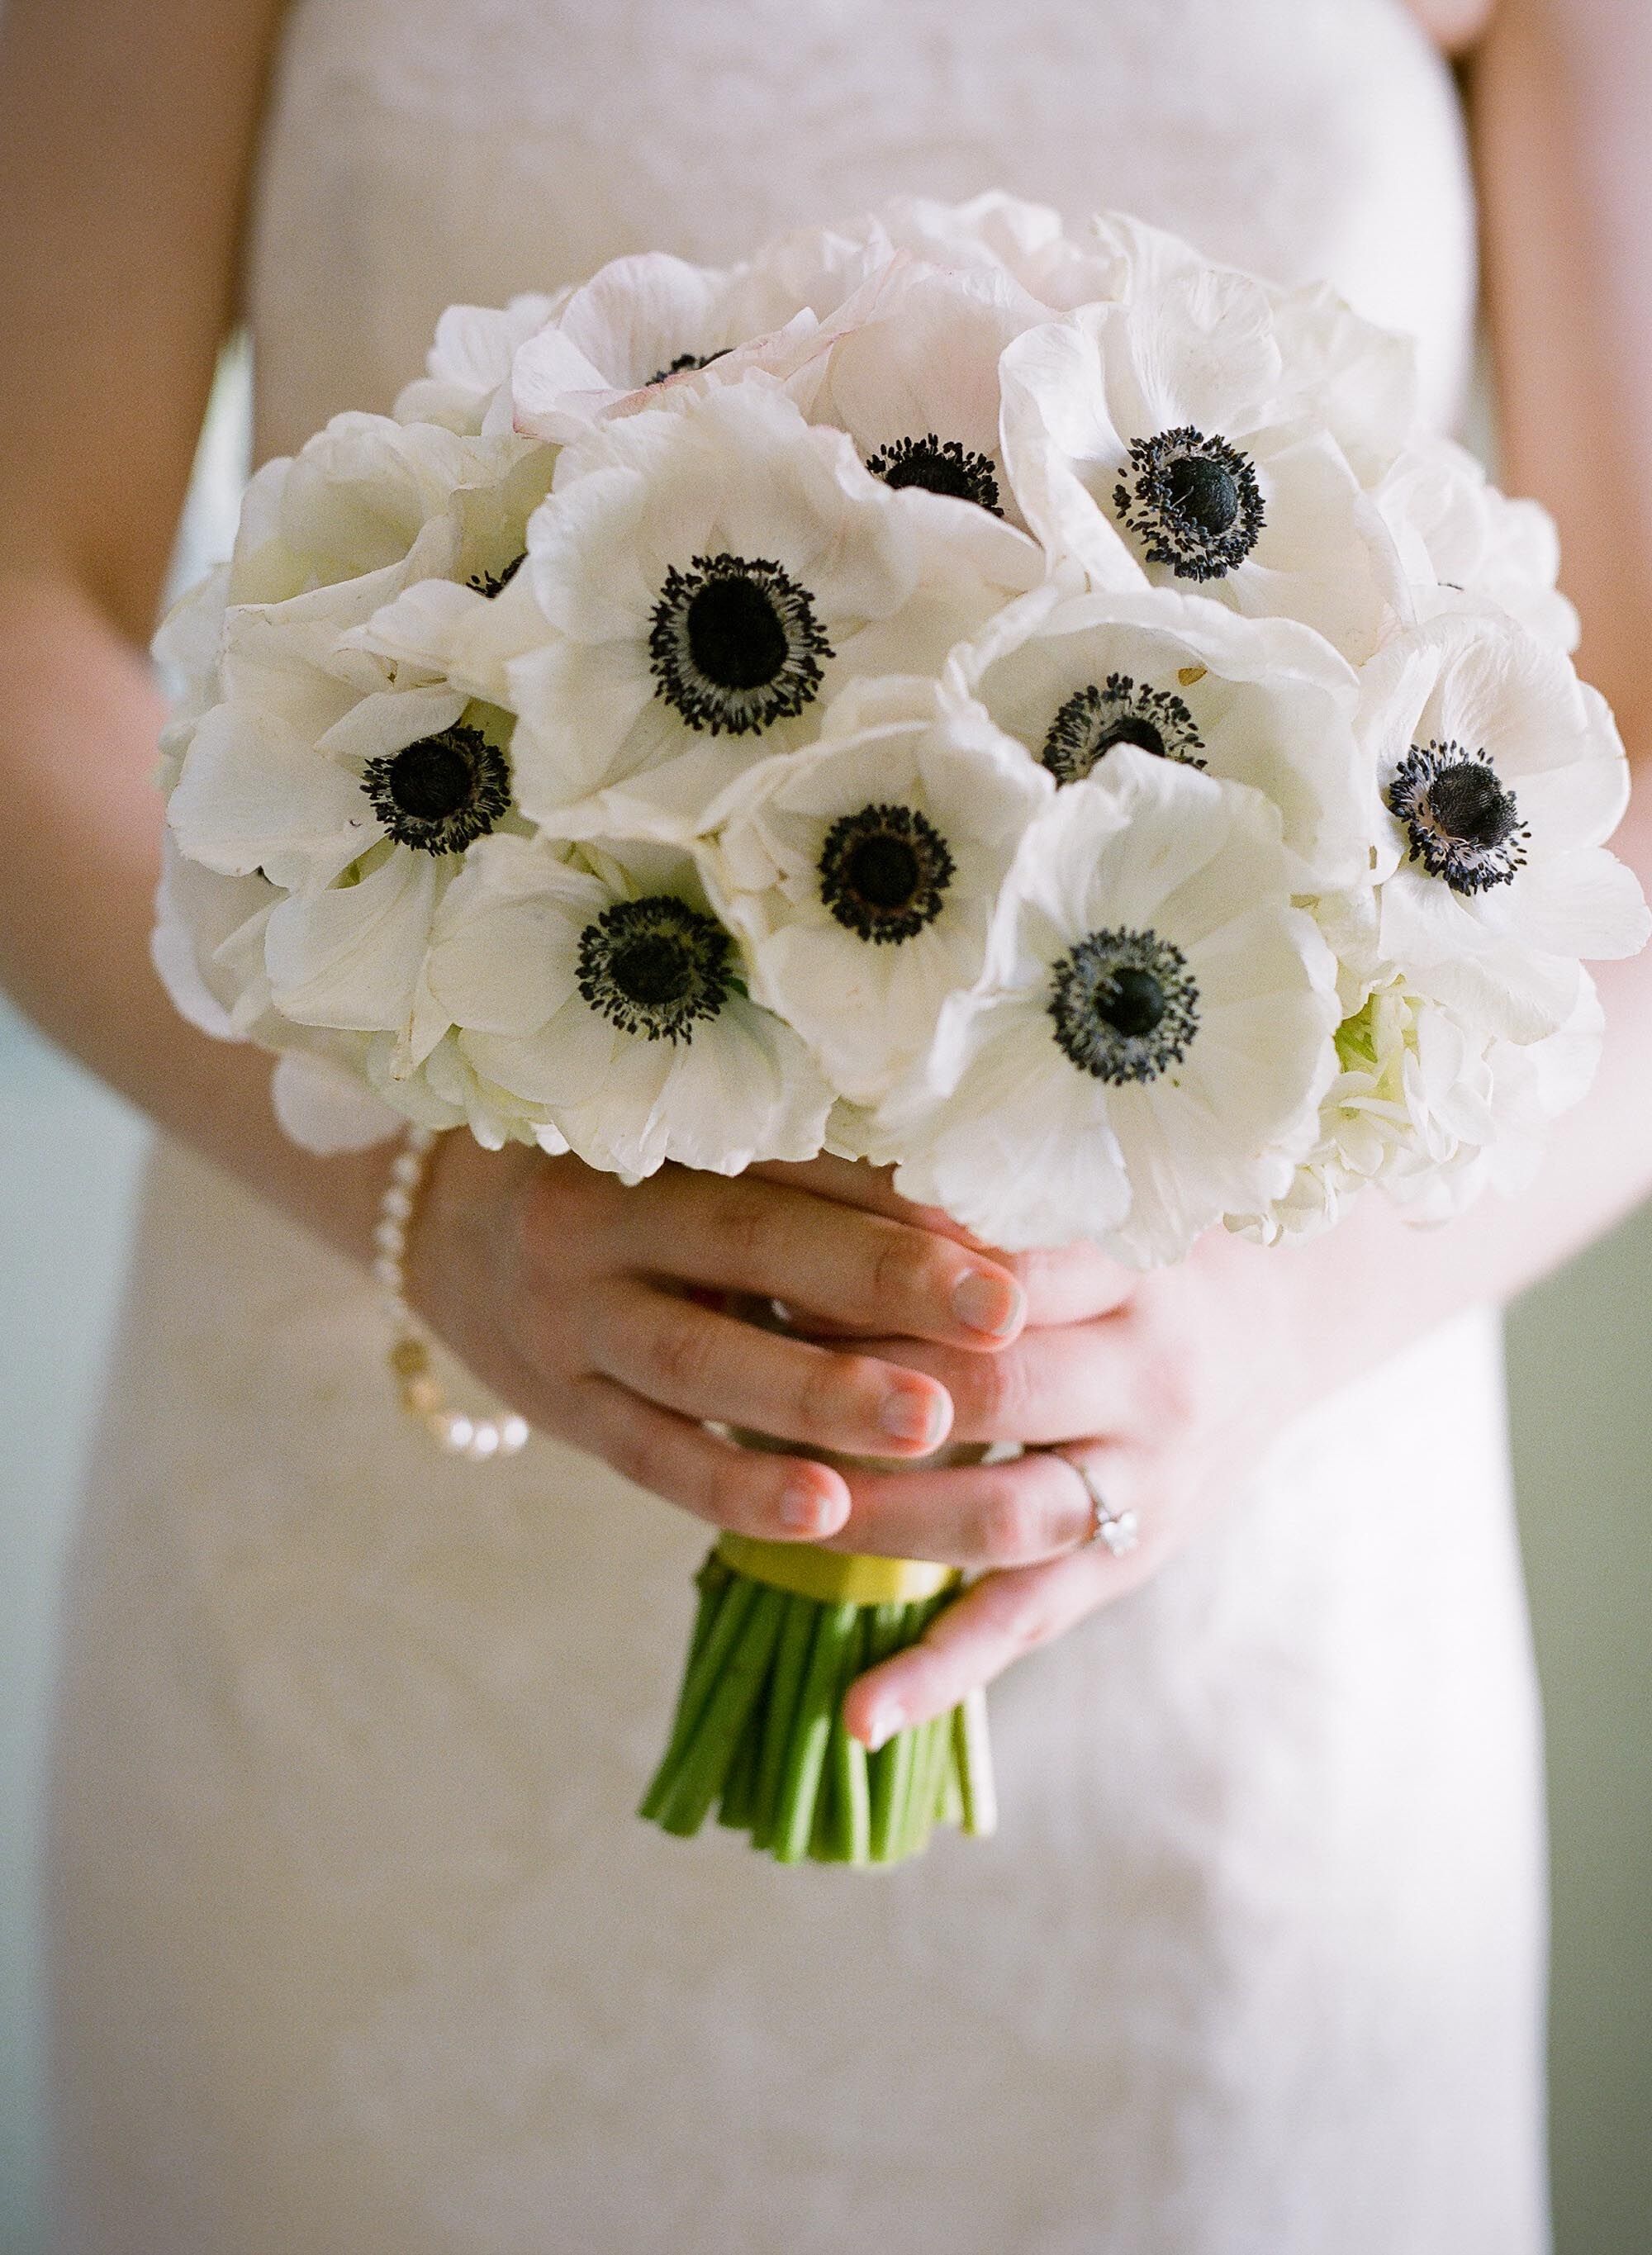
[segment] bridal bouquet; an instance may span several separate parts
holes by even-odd
[[[633,256],[555,295],[449,311],[393,416],[348,412],[250,481],[232,559],[183,601],[156,643],[179,685],[163,749],[170,835],[156,958],[181,1009],[278,1053],[274,1099],[287,1130],[317,1149],[372,1142],[404,1120],[539,1145],[629,1177],[836,1154],[896,1166],[896,1185],[1003,1249],[1093,1239],[1124,1262],[1173,1262],[1213,1225],[1283,1241],[1323,1230],[1368,1185],[1432,1220],[1525,1179],[1550,1122],[1588,1085],[1600,1019],[1584,959],[1632,952],[1648,928],[1634,879],[1605,848],[1626,803],[1627,764],[1608,710],[1575,675],[1550,523],[1416,423],[1412,350],[1319,288],[1276,289],[1118,216],[1072,239],[1052,214],[992,194],[960,208],[902,201],[855,226],[791,235],[727,271]],[[849,1678],[919,1634],[956,1578],[937,1567],[728,1538],[709,1558],[674,1732],[643,1813],[685,1834],[717,1809],[774,1855],[888,1862],[917,1849],[937,1820],[991,1823],[979,1704],[866,1754],[839,1714]]]

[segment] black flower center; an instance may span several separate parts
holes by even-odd
[[[365,762],[361,785],[388,833],[399,843],[435,855],[460,852],[476,838],[491,831],[510,805],[510,776],[507,755],[475,727],[458,723],[396,752]]]
[[[894,489],[915,488],[972,502],[999,516],[1003,515],[995,473],[990,457],[967,449],[958,440],[942,440],[931,432],[921,437],[904,437],[877,450],[868,460],[867,468]]]
[[[1087,683],[1073,692],[1063,703],[1050,727],[1038,756],[1060,783],[1070,783],[1087,776],[1112,748],[1124,743],[1202,769],[1204,742],[1188,706],[1174,693],[1157,690],[1121,673],[1112,673],[1103,684]]]
[[[1432,740],[1426,747],[1412,746],[1388,789],[1387,804],[1406,831],[1410,859],[1462,894],[1471,895],[1509,882],[1525,862],[1530,829],[1521,818],[1515,793],[1502,783],[1483,750],[1470,752],[1454,740]]]
[[[1224,462],[1205,454],[1184,456],[1170,462],[1163,480],[1170,505],[1214,540],[1230,530],[1239,512],[1240,502],[1237,480]]]
[[[471,575],[467,583],[472,589],[488,598],[495,597],[512,580],[526,559],[525,550],[508,562],[496,573],[482,572]]]
[[[724,356],[732,348],[723,348],[706,355],[686,352],[678,355],[669,363],[655,371],[647,381],[649,386],[659,383],[678,374],[702,369]]]
[[[1167,566],[1178,577],[1200,581],[1223,577],[1244,561],[1256,544],[1265,519],[1264,505],[1251,459],[1220,437],[1208,437],[1190,425],[1130,442],[1127,475],[1114,488],[1114,508],[1122,524],[1142,544],[1145,561]]]
[[[657,694],[672,705],[690,727],[716,734],[760,732],[781,719],[796,717],[819,695],[824,660],[835,655],[816,617],[811,594],[771,559],[743,558],[726,552],[693,558],[688,572],[671,568],[652,613],[649,648]]]
[[[615,904],[582,931],[575,971],[581,998],[625,1033],[677,1043],[691,1042],[696,1024],[714,1020],[728,998],[733,975],[730,940],[716,921],[671,896],[661,895]]]
[[[1199,1027],[1199,992],[1181,951],[1150,930],[1108,929],[1089,933],[1054,967],[1048,1009],[1055,1025],[1054,1039],[1076,1068],[1109,1085],[1150,1082],[1184,1058]]]
[[[878,944],[903,942],[914,937],[941,913],[944,896],[954,875],[955,863],[942,835],[922,813],[902,804],[869,804],[858,811],[839,818],[826,832],[818,862],[822,902],[840,923],[865,940]]]

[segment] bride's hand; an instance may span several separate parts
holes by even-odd
[[[1009,1347],[1023,1319],[1025,1295],[1004,1263],[894,1212],[872,1212],[777,1179],[725,1177],[671,1167],[631,1189],[570,1157],[552,1159],[522,1147],[489,1154],[460,1133],[440,1140],[411,1243],[406,1272],[412,1304],[468,1366],[534,1424],[602,1458],[638,1484],[716,1525],[772,1539],[816,1540],[844,1527],[851,1502],[842,1473],[810,1459],[748,1451],[705,1430],[700,1420],[735,1423],[807,1446],[856,1455],[924,1456],[948,1437],[953,1408],[946,1380],[873,1352],[777,1337],[695,1301],[727,1292],[764,1296],[806,1308],[827,1325],[862,1334],[876,1329],[931,1345],[960,1373]]]
[[[1019,1657],[1131,1591],[1156,1573],[1234,1491],[1269,1441],[1315,1391],[1309,1276],[1290,1258],[1213,1232],[1180,1265],[1144,1275],[1114,1265],[1090,1247],[1005,1259],[1028,1291],[1027,1326],[998,1356],[960,1356],[938,1345],[876,1337],[856,1341],[865,1352],[931,1374],[946,1386],[954,1405],[953,1442],[1025,1442],[1030,1453],[998,1465],[852,1475],[853,1514],[828,1547],[952,1563],[982,1577],[933,1623],[923,1643],[861,1676],[847,1696],[846,1725],[871,1746],[902,1726],[940,1713]],[[883,1213],[910,1215],[968,1243],[942,1215],[903,1205],[882,1177],[823,1162],[790,1173],[830,1195],[868,1200]],[[1083,1463],[1111,1510],[1135,1514],[1139,1540],[1121,1556],[1091,1541],[1093,1507],[1073,1461]]]

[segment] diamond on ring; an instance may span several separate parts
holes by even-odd
[[[1091,1505],[1092,1529],[1080,1548],[1101,1542],[1114,1557],[1122,1557],[1136,1547],[1140,1539],[1139,1518],[1132,1508],[1116,1512],[1109,1507],[1086,1467],[1064,1452],[1057,1451],[1080,1479]]]

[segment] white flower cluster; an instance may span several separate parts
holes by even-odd
[[[1415,429],[1411,351],[1321,289],[1276,290],[1123,218],[1071,240],[1053,214],[993,194],[962,207],[902,201],[858,225],[787,236],[728,272],[651,254],[618,259],[578,289],[444,314],[427,368],[388,417],[351,412],[251,481],[233,558],[179,608],[156,644],[184,685],[163,748],[171,835],[155,953],[175,1000],[198,1023],[281,1051],[276,1099],[290,1131],[320,1148],[376,1139],[402,1117],[540,1145],[633,1177],[671,1161],[721,1171],[826,1149],[898,1163],[898,1186],[1009,1248],[1091,1237],[1140,1264],[1176,1259],[1212,1224],[1304,1236],[1370,1182],[1433,1217],[1518,1174],[1592,1073],[1599,1022],[1584,959],[1632,952],[1648,929],[1636,883],[1604,847],[1626,804],[1627,765],[1607,709],[1576,677],[1548,519],[1495,493],[1467,455]]]

